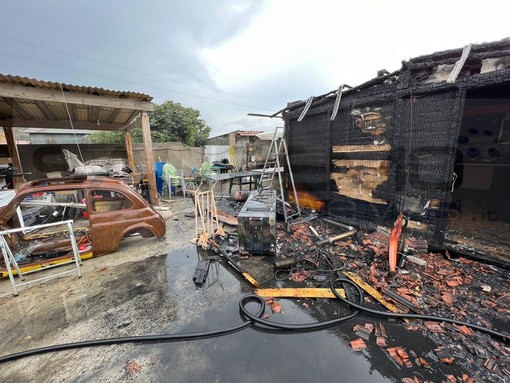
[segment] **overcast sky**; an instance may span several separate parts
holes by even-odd
[[[170,99],[200,110],[204,119],[212,128],[212,136],[235,130],[270,130],[281,125],[280,120],[248,117],[249,112],[271,114],[281,109],[290,101],[301,100],[333,90],[343,83],[355,86],[376,76],[377,69],[398,70],[403,60],[445,49],[460,48],[467,44],[498,40],[510,36],[509,1],[455,2],[429,0],[425,2],[399,1],[271,0],[155,0],[151,1],[131,0],[0,0],[0,73],[71,84],[139,92],[151,95],[157,104]]]

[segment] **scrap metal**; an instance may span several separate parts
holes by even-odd
[[[214,241],[215,240],[209,239],[209,241],[213,247],[215,247],[222,255],[227,261],[230,266],[236,270],[239,273],[254,286],[258,288],[259,284],[249,273],[244,270]]]

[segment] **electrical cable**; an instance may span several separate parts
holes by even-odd
[[[67,101],[65,97],[64,91],[61,83],[58,83],[62,94],[62,96],[67,114],[69,119],[70,125],[72,129],[78,151],[82,162],[84,162],[84,159],[81,150],[76,133],[74,127],[74,126],[71,115],[69,109]]]
[[[421,314],[399,313],[388,312],[370,309],[344,298],[337,292],[335,287],[338,282],[346,283],[358,289],[360,289],[358,285],[349,279],[343,278],[339,278],[333,281],[332,280],[330,287],[334,295],[343,302],[358,310],[372,314],[377,315],[395,318],[400,318],[417,319],[435,321],[451,323],[462,326],[463,325],[488,334],[506,341],[510,341],[510,334],[506,334],[481,326],[471,323],[439,316],[427,315]]]
[[[79,73],[89,74],[95,77],[109,79],[124,84],[130,84],[143,87],[147,89],[152,89],[165,92],[165,95],[159,98],[165,98],[169,96],[167,93],[172,91],[172,94],[178,94],[190,97],[202,99],[212,102],[231,105],[248,108],[255,108],[266,111],[273,112],[273,110],[262,107],[238,103],[211,97],[203,96],[198,94],[194,94],[156,86],[152,85],[147,86],[147,84],[130,80],[118,78],[102,75],[97,73],[84,70],[79,70],[75,68],[42,60],[32,58],[18,55],[3,51],[0,50],[0,54],[7,56],[16,58],[52,67],[57,67]]]

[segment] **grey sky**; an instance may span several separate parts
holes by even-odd
[[[510,28],[505,16],[510,7],[505,1],[486,1],[482,4],[465,2],[453,4],[432,0],[422,4],[408,1],[375,1],[361,0],[354,2],[319,0],[315,1],[199,0],[166,1],[104,0],[36,0],[14,1],[0,0],[0,73],[66,83],[140,92],[152,95],[158,103],[170,99],[200,110],[205,120],[213,129],[212,136],[236,129],[273,129],[280,121],[245,116],[248,112],[271,113],[281,109],[288,102],[327,92],[342,83],[356,85],[374,77],[378,69],[397,70],[404,59],[445,49],[457,48],[471,42],[491,41],[510,36]]]

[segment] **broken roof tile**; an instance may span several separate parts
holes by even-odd
[[[391,347],[386,349],[387,352],[390,357],[396,362],[400,365],[408,367],[408,368],[413,366],[409,359],[409,356],[405,350],[400,346],[394,346],[396,347]]]
[[[484,367],[491,371],[497,371],[495,370],[499,367],[498,366],[497,362],[494,357],[492,357],[484,360],[484,364],[483,362]]]
[[[453,364],[455,360],[449,351],[443,347],[439,347],[434,350],[434,351],[437,356],[442,363],[450,365]]]
[[[363,339],[359,338],[356,339],[351,341],[350,340],[350,345],[354,352],[355,351],[360,351],[366,348],[367,347]]]
[[[270,306],[273,313],[280,313],[282,312],[281,305],[279,302],[275,301],[273,301]]]
[[[403,378],[400,380],[404,383],[420,383],[420,381],[416,376],[412,378]]]
[[[497,307],[497,304],[488,299],[484,300],[483,299],[480,303],[484,306],[489,308],[493,308]]]
[[[425,359],[421,357],[419,357],[415,359],[416,364],[422,367],[426,368],[430,368],[431,366],[429,362]]]
[[[370,326],[366,327],[368,326],[366,325],[372,325],[367,323],[365,326],[357,325],[354,326],[353,331],[360,337],[366,340],[368,340],[372,331],[373,327],[373,324],[371,329]]]
[[[443,292],[441,296],[442,299],[446,304],[451,306],[455,301],[455,296],[452,294],[447,292]]]
[[[385,338],[381,336],[377,336],[376,339],[376,344],[381,347],[386,347],[387,345],[386,340]]]
[[[428,330],[433,333],[444,333],[446,332],[444,328],[437,322],[431,321],[424,321],[423,323]]]
[[[475,379],[464,373],[463,372],[462,377],[463,381],[466,383],[475,383]]]
[[[460,326],[455,324],[453,324],[453,327],[464,335],[469,336],[473,336],[474,334],[468,327],[464,325]]]

